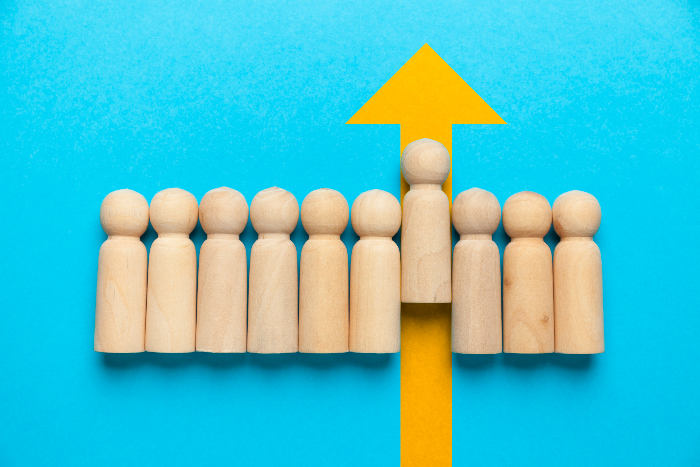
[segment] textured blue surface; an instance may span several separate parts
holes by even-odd
[[[200,199],[207,190],[227,184],[251,199],[258,190],[278,184],[301,198],[321,186],[340,190],[350,202],[365,189],[380,188],[398,194],[398,127],[343,124],[423,43],[429,43],[509,124],[502,126],[454,126],[454,193],[475,185],[494,192],[500,200],[527,188],[554,200],[562,192],[577,188],[596,194],[603,208],[603,225],[596,238],[603,253],[607,352],[595,357],[533,356],[455,357],[453,373],[454,465],[700,465],[700,348],[697,344],[700,316],[695,292],[700,278],[698,245],[700,97],[700,6],[697,0],[623,1],[367,2],[278,2],[108,1],[0,1],[0,181],[3,267],[0,271],[0,466],[19,465],[399,465],[399,356],[103,355],[92,352],[97,253],[104,236],[98,218],[100,201],[111,190],[129,187],[151,198],[160,189],[179,185]],[[242,238],[249,251],[256,235],[249,224]],[[199,226],[192,237],[198,247],[205,237]],[[300,227],[293,236],[299,248],[306,236]],[[495,237],[502,249],[508,239],[500,228]],[[343,237],[350,248],[356,238],[350,228]],[[150,246],[155,234],[150,228],[143,240]]]

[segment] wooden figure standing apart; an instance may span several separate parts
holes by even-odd
[[[402,155],[401,166],[403,176],[410,185],[410,191],[404,196],[401,241],[401,301],[405,303],[449,303],[451,299],[451,233],[449,203],[447,196],[441,190],[441,186],[446,180],[450,170],[450,156],[447,150],[441,143],[428,139],[420,139],[407,145]]]
[[[458,195],[454,201],[452,213],[454,226],[461,236],[454,250],[452,284],[452,351],[456,353],[469,354],[493,354],[502,352],[501,289],[500,264],[500,253],[492,237],[500,222],[501,212],[498,200],[492,193],[478,188],[472,188]]]
[[[141,242],[140,237],[148,228],[149,212],[147,200],[140,194],[128,189],[123,189],[108,194],[101,205],[100,220],[103,229],[108,237],[99,250],[94,343],[94,350],[99,352],[120,353],[144,352],[147,276],[147,253],[145,245]]]
[[[151,222],[159,237],[151,245],[148,272],[148,285],[146,327],[146,352],[182,353],[195,351],[197,271],[196,251],[193,243],[188,236],[196,226],[198,217],[198,206],[196,198],[188,192],[177,188],[170,188],[157,193],[151,202]]]
[[[246,351],[247,281],[247,261],[245,247],[238,237],[248,222],[248,206],[242,194],[230,188],[222,187],[210,191],[202,198],[199,209],[199,218],[202,228],[207,234],[207,239],[200,248],[197,305],[196,350],[200,352],[241,353]]]
[[[503,277],[503,327],[504,353],[550,353],[554,351],[553,281],[551,249],[542,239],[550,229],[552,221],[552,213],[548,201],[542,196],[536,193],[526,191],[511,196],[503,206],[503,227],[511,239],[504,252]]]
[[[250,288],[248,318],[248,351],[254,353],[292,353],[298,351],[298,294],[297,251],[290,237],[298,222],[299,216],[299,205],[293,194],[281,188],[271,187],[258,193],[252,200],[250,215],[253,226],[258,233],[258,238],[251,249],[250,268]]]
[[[349,210],[347,202],[341,193],[326,188],[312,191],[304,200],[301,209],[301,221],[309,237],[302,250],[300,266],[299,319],[299,351],[307,353],[338,353],[347,352],[349,347],[348,258],[347,250],[340,237],[347,225],[349,217]]]
[[[350,321],[349,350],[353,352],[372,353],[392,353],[400,351],[400,313],[401,309],[400,288],[400,252],[392,237],[397,233],[401,223],[401,208],[397,199],[389,193],[381,190],[370,190],[357,197],[352,206],[352,226],[361,239],[354,245],[352,252],[350,286]]]
[[[577,191],[571,191],[558,197],[553,204],[553,221],[555,230],[562,239],[554,251],[554,300],[555,352],[571,354],[591,354],[604,352],[603,300],[602,265],[600,250],[592,238],[598,230],[601,222],[601,208],[596,198],[588,193]]]

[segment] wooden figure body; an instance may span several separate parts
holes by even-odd
[[[202,228],[207,234],[207,238],[201,246],[199,258],[196,337],[196,350],[200,352],[237,353],[246,352],[247,282],[247,261],[245,247],[238,237],[248,222],[248,206],[244,197],[238,191],[225,187],[210,190],[202,199],[199,208],[199,218]]]
[[[401,221],[401,208],[397,199],[389,193],[381,190],[370,190],[358,196],[352,207],[352,226],[361,239],[353,246],[351,262],[350,293],[350,319],[349,350],[353,352],[374,353],[391,353],[400,351],[400,313],[401,309],[400,288],[400,251],[392,238],[398,231]]]
[[[101,205],[100,214],[101,225],[108,237],[99,250],[95,321],[94,350],[99,352],[120,353],[144,352],[147,278],[147,253],[145,245],[141,242],[140,237],[147,229],[149,217],[148,203],[142,195],[131,190],[123,189],[108,194]]]
[[[450,170],[450,156],[447,150],[441,143],[426,138],[408,144],[402,155],[401,166],[403,175],[410,186],[410,190],[403,199],[401,246],[401,300],[405,303],[449,303],[451,299],[451,233],[449,203],[447,196],[441,190],[441,186],[446,180]]]
[[[250,215],[253,226],[258,233],[258,238],[251,249],[250,268],[250,288],[248,318],[248,351],[254,353],[292,353],[298,351],[298,294],[297,251],[290,237],[298,222],[299,216],[299,205],[293,194],[280,188],[272,187],[258,193],[252,200]]]
[[[602,266],[600,250],[592,238],[598,230],[601,222],[601,209],[596,197],[582,191],[572,191],[559,196],[555,201],[553,207],[553,219],[554,227],[561,239],[554,252],[554,303],[555,351],[560,353],[577,354],[591,354],[604,352],[603,302]]]
[[[552,217],[550,205],[543,196],[532,192],[521,192],[510,197],[503,206],[503,226],[511,241],[504,251],[503,278],[503,327],[504,353],[550,353],[554,351],[553,281],[551,249],[542,240],[551,227]]]
[[[347,250],[340,237],[347,225],[349,217],[349,208],[346,200],[338,191],[327,189],[320,189],[312,192],[304,199],[301,209],[301,221],[309,237],[302,250],[300,265],[299,314],[299,351],[307,353],[336,353],[347,352],[349,335],[348,264]]]
[[[471,354],[493,354],[502,352],[501,288],[500,265],[500,253],[492,237],[500,222],[501,212],[499,203],[495,196],[489,192],[478,188],[472,188],[458,195],[454,201],[452,214],[454,226],[461,236],[454,250],[452,284],[452,351],[456,353]]]
[[[157,193],[151,202],[151,222],[159,237],[151,245],[148,272],[148,284],[146,326],[146,352],[181,353],[195,351],[197,271],[197,262],[195,246],[188,236],[196,225],[198,217],[198,206],[196,198],[188,192],[177,188],[170,188]]]

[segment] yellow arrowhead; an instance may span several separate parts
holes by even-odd
[[[433,124],[505,124],[503,120],[451,67],[426,43],[388,82],[384,84],[347,123],[352,124],[403,124],[412,127],[424,125],[429,121]]]

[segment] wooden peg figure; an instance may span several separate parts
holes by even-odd
[[[550,353],[554,351],[553,281],[551,249],[542,240],[551,227],[552,217],[550,205],[544,197],[536,193],[526,191],[511,196],[503,206],[503,227],[511,239],[504,252],[503,277],[503,327],[504,353]]]
[[[402,155],[401,166],[403,175],[410,186],[410,191],[404,196],[401,241],[401,300],[405,303],[449,303],[451,299],[451,234],[449,200],[441,188],[449,173],[451,164],[449,152],[441,143],[428,139],[420,139],[407,145]]]
[[[259,235],[251,250],[250,267],[250,288],[248,318],[248,351],[254,353],[292,353],[298,351],[298,291],[297,250],[290,237],[298,222],[299,216],[299,205],[293,194],[281,188],[271,187],[258,193],[252,200],[250,215],[253,226]]]
[[[208,236],[200,248],[197,305],[196,350],[200,352],[239,353],[246,351],[247,291],[247,261],[245,247],[238,237],[248,222],[248,205],[242,194],[230,188],[222,187],[210,191],[203,196],[199,208],[199,222]]]
[[[144,352],[147,278],[147,250],[139,238],[147,229],[149,218],[149,210],[147,200],[140,194],[128,189],[123,189],[108,194],[103,201],[100,211],[100,221],[103,229],[108,237],[99,250],[97,284],[94,345],[94,350],[99,352],[120,353]]]
[[[459,194],[453,203],[452,215],[455,228],[460,234],[460,239],[454,250],[452,284],[452,351],[456,353],[469,354],[493,354],[502,352],[501,288],[500,265],[500,253],[492,237],[500,222],[501,212],[498,200],[492,193],[478,188],[472,188]]]
[[[372,353],[393,353],[400,351],[400,313],[401,309],[400,288],[400,256],[399,249],[392,239],[399,229],[401,222],[401,208],[397,199],[389,193],[381,190],[370,190],[357,197],[352,206],[352,222],[353,228],[360,238],[352,250],[350,286],[350,321],[349,350],[353,352]]]
[[[309,239],[303,246],[300,265],[299,318],[299,351],[307,353],[340,353],[348,351],[349,345],[348,261],[347,250],[340,238],[349,221],[349,207],[343,195],[334,190],[320,189],[312,192],[304,199],[301,209],[301,219],[304,228],[309,235]]]
[[[553,204],[553,221],[555,230],[562,239],[554,251],[554,304],[555,352],[571,354],[591,354],[604,352],[603,300],[602,283],[602,265],[600,251],[593,238],[599,228],[601,220],[601,208],[596,198],[588,193],[577,191],[571,191],[558,197]]]
[[[146,326],[146,352],[182,353],[195,351],[196,317],[197,265],[196,251],[193,243],[188,236],[196,226],[198,217],[198,206],[196,198],[187,191],[176,188],[170,188],[157,193],[151,202],[151,223],[158,234],[150,249],[150,259],[148,269],[148,284]]]

